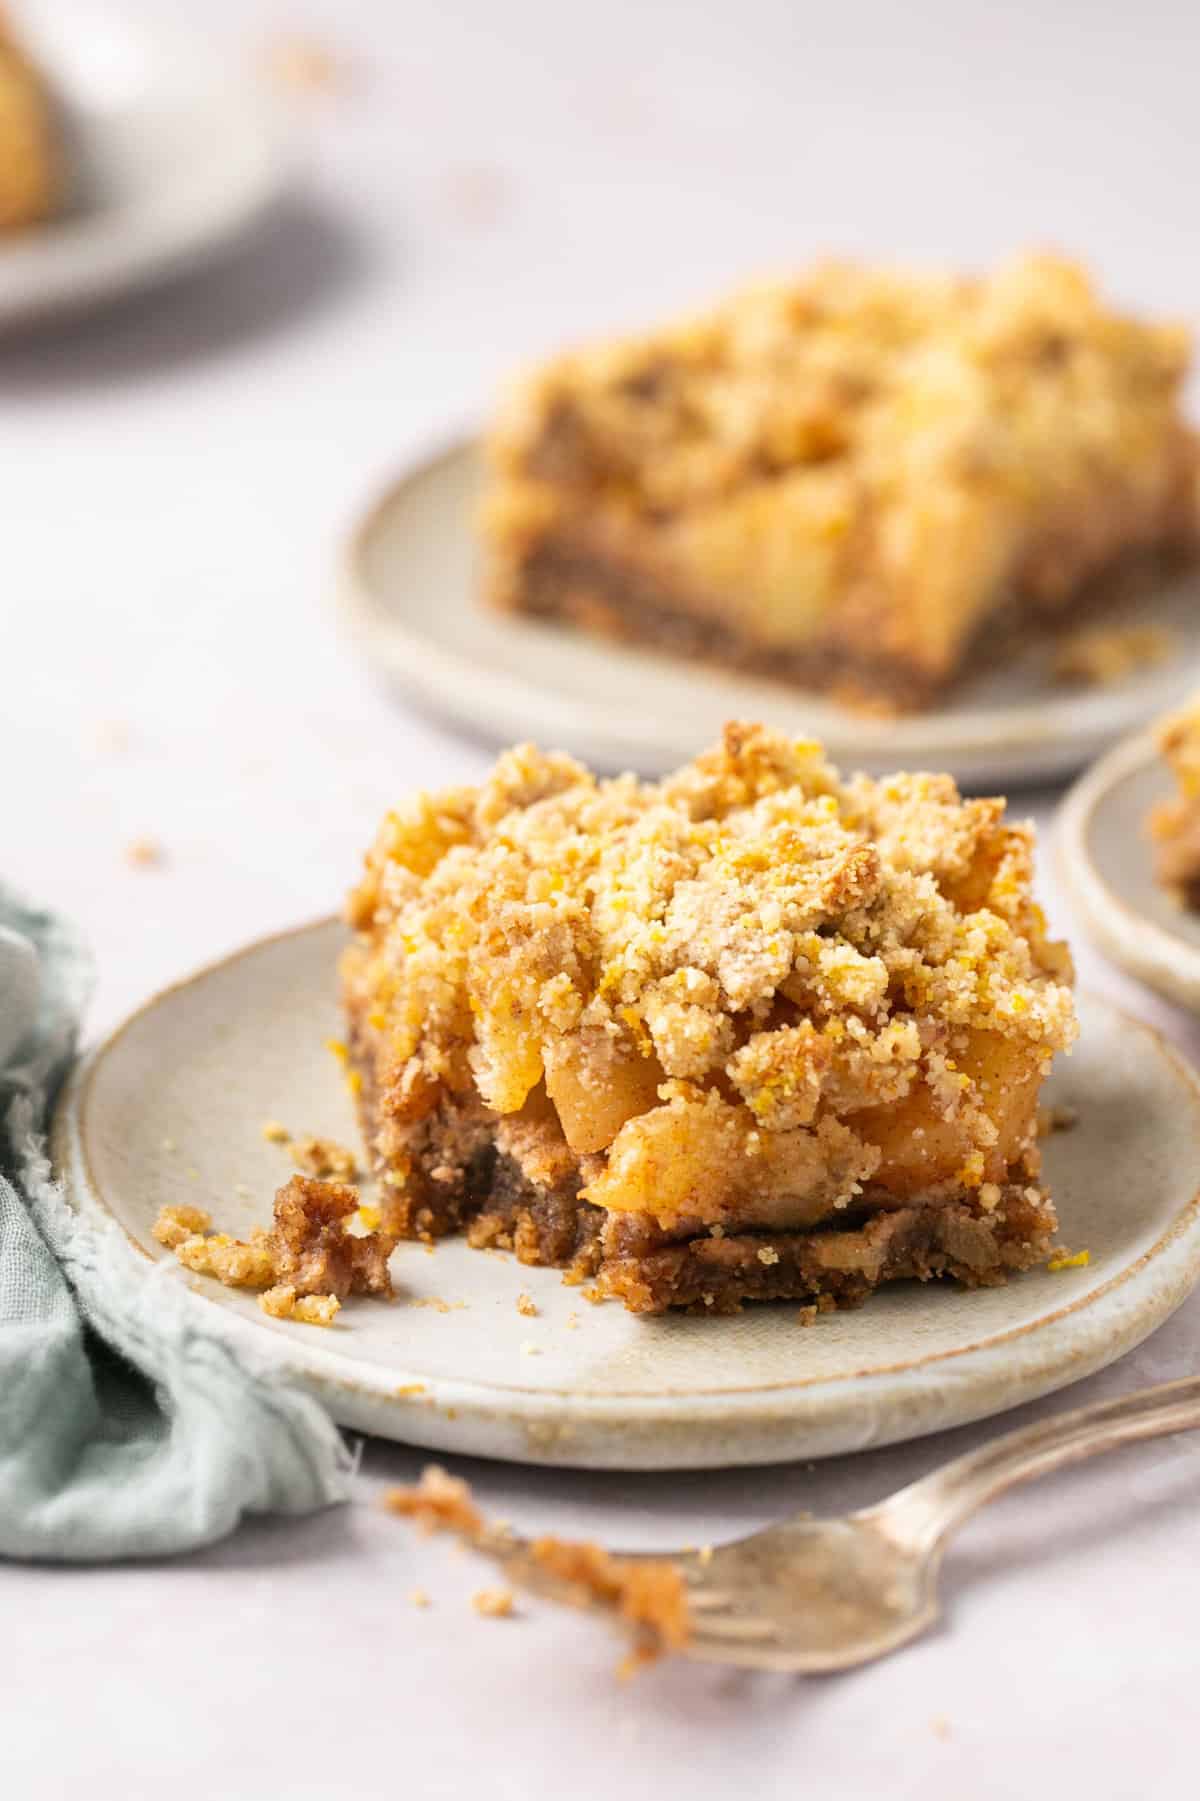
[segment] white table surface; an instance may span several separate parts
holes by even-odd
[[[255,238],[191,283],[0,350],[4,581],[0,593],[0,863],[7,877],[77,913],[101,958],[93,1032],[165,981],[248,937],[332,908],[383,808],[409,787],[472,776],[486,755],[393,705],[339,639],[329,602],[338,541],[365,496],[416,449],[481,409],[501,372],[551,342],[700,296],[740,273],[829,249],[986,261],[1030,240],[1077,248],[1132,302],[1195,312],[1200,278],[1194,230],[1200,15],[1175,0],[1084,7],[771,3],[556,6],[549,0],[407,4],[222,0],[204,14],[238,57],[278,34],[308,33],[352,59],[352,86],[298,106],[308,169],[293,199]],[[299,1524],[257,1523],[201,1557],[144,1568],[1,1571],[0,1793],[7,1797],[422,1797],[838,1795],[943,1798],[1171,1794],[1195,1785],[1176,1757],[1195,1734],[1200,1437],[1142,1446],[1005,1499],[971,1525],[948,1560],[943,1627],[891,1662],[810,1683],[664,1664],[628,1686],[613,1680],[614,1643],[592,1623],[531,1606],[507,1623],[476,1619],[467,1600],[486,1572],[411,1534],[374,1504],[386,1483],[416,1474],[421,1454],[368,1443],[353,1505]],[[839,1510],[877,1496],[997,1429],[989,1425],[830,1464],[669,1478],[598,1476],[463,1464],[485,1503],[519,1524],[645,1546],[718,1539],[797,1506]],[[1195,1370],[1200,1296],[1137,1353],[1070,1394],[1077,1402]],[[1198,1029],[1079,950],[1083,974],[1200,1054]],[[124,847],[147,836],[165,848],[161,869],[131,868]],[[1042,883],[1055,921],[1068,930],[1047,858]]]

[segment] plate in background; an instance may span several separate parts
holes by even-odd
[[[1077,783],[1063,803],[1057,830],[1059,863],[1065,887],[1085,930],[1115,963],[1174,1002],[1200,1013],[1200,915],[1185,909],[1154,880],[1153,846],[1145,830],[1150,808],[1176,794],[1176,786],[1151,732],[1118,745]]]
[[[1200,1095],[1194,1078],[1151,1031],[1095,998],[1083,996],[1081,1045],[1052,1075],[1047,1099],[1080,1110],[1080,1124],[1045,1145],[1066,1244],[1091,1252],[1089,1267],[1026,1274],[1003,1287],[967,1292],[950,1283],[894,1284],[859,1310],[829,1315],[804,1330],[795,1303],[748,1307],[740,1316],[638,1318],[616,1303],[592,1306],[558,1274],[446,1239],[429,1255],[419,1243],[401,1244],[391,1260],[397,1300],[353,1300],[328,1331],[265,1317],[254,1296],[186,1273],[150,1236],[160,1206],[183,1199],[208,1208],[217,1226],[242,1234],[268,1219],[273,1190],[293,1172],[285,1151],[263,1141],[263,1120],[356,1143],[351,1104],[325,1040],[340,1030],[333,969],[345,929],[331,921],[253,944],[147,1003],[79,1067],[54,1121],[53,1154],[74,1205],[100,1230],[122,1228],[147,1257],[170,1262],[211,1325],[319,1395],[340,1423],[420,1446],[539,1464],[628,1470],[717,1467],[819,1457],[906,1439],[996,1413],[1094,1372],[1136,1345],[1170,1314],[1200,1278]],[[521,1290],[534,1297],[537,1317],[517,1313]]]
[[[1051,682],[1045,643],[1031,647],[1022,660],[971,679],[935,710],[884,722],[779,684],[721,671],[546,624],[494,614],[479,603],[472,520],[480,480],[478,452],[466,442],[428,461],[394,484],[360,522],[351,539],[342,591],[346,615],[372,661],[410,698],[436,714],[500,744],[531,738],[571,751],[600,770],[659,775],[692,757],[732,717],[755,719],[819,737],[840,767],[882,773],[902,767],[947,770],[971,787],[1028,784],[1071,774],[1120,736],[1179,703],[1200,676],[1200,594],[1195,578],[1169,584],[1139,608],[1138,619],[1155,618],[1172,629],[1178,648],[1170,663],[1140,670],[1113,687],[1079,692]]]
[[[40,67],[63,113],[68,157],[68,199],[61,212],[43,223],[0,237],[0,329],[85,307],[196,264],[255,219],[280,190],[289,166],[282,112],[250,73],[215,55],[207,38],[102,7],[57,2],[53,7],[23,6],[14,22],[20,39]]]

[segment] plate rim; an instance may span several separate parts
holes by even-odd
[[[922,1423],[871,1433],[872,1446],[940,1430],[1017,1406],[1093,1373],[1133,1348],[1165,1321],[1200,1281],[1200,1189],[1197,1184],[1152,1245],[1090,1292],[1065,1301],[1022,1325],[917,1358],[837,1373],[717,1389],[581,1396],[564,1387],[537,1387],[406,1372],[355,1358],[352,1351],[281,1333],[266,1323],[237,1313],[200,1288],[180,1284],[211,1329],[242,1347],[257,1364],[309,1385],[343,1425],[357,1426],[410,1443],[478,1455],[518,1457],[530,1463],[634,1470],[718,1466],[671,1453],[645,1461],[600,1444],[601,1455],[581,1455],[571,1440],[577,1428],[613,1433],[652,1426],[687,1436],[732,1422],[750,1439],[766,1425],[787,1422],[799,1438],[808,1426],[840,1438],[831,1448],[773,1441],[756,1453],[737,1446],[720,1462],[750,1465],[847,1451],[844,1396],[856,1385],[863,1415],[875,1421],[897,1406],[896,1383],[920,1393]],[[152,1269],[164,1263],[143,1245],[110,1206],[94,1175],[87,1149],[88,1098],[104,1059],[130,1030],[165,1001],[279,942],[332,929],[336,914],[256,937],[150,994],[78,1061],[56,1106],[50,1133],[53,1162],[72,1208],[95,1223],[115,1227]],[[1096,993],[1087,1002],[1138,1033],[1200,1109],[1200,1076],[1159,1031]],[[1049,1339],[1035,1365],[1012,1378],[1002,1399],[993,1393],[1007,1348],[1017,1341],[1032,1343],[1068,1318],[1084,1323],[1083,1342]],[[453,1427],[461,1409],[527,1431],[530,1443],[521,1451],[481,1449],[477,1439]],[[968,1397],[959,1383],[939,1384],[939,1373],[971,1358],[977,1380]],[[559,1443],[553,1429],[540,1447],[532,1435],[548,1423],[568,1441]],[[1139,1294],[1137,1285],[1153,1267],[1163,1278]],[[819,1418],[805,1421],[806,1403],[814,1402]]]
[[[126,233],[120,245],[106,224],[104,208],[75,219],[50,217],[13,240],[12,249],[26,265],[15,285],[8,285],[0,253],[0,332],[10,333],[86,312],[191,272],[250,231],[292,183],[299,165],[297,135],[282,104],[231,54],[221,58],[203,36],[177,20],[154,20],[143,11],[114,4],[81,4],[74,0],[67,14],[56,21],[51,37],[60,35],[71,20],[108,24],[155,52],[224,72],[221,95],[238,100],[241,116],[254,118],[259,152],[253,171],[227,194],[221,206],[158,223],[149,238]],[[66,267],[56,265],[53,252],[65,241],[83,246]],[[44,63],[50,87],[57,92],[60,79],[51,55]],[[41,30],[27,33],[35,54],[41,55]]]
[[[477,424],[460,423],[455,429],[437,433],[414,446],[391,477],[377,484],[343,536],[334,591],[336,608],[365,655],[415,703],[434,716],[457,723],[495,743],[526,737],[530,717],[537,719],[542,737],[558,728],[540,722],[562,718],[565,730],[580,732],[593,747],[591,760],[613,769],[628,767],[616,745],[629,739],[629,714],[593,701],[581,728],[573,701],[562,702],[537,683],[490,669],[484,710],[476,704],[481,668],[477,659],[442,647],[412,624],[389,611],[370,575],[372,545],[388,515],[425,481],[483,452],[484,434]],[[1122,696],[1102,687],[1066,693],[1053,704],[1062,722],[1047,726],[1045,697],[954,716],[937,711],[879,719],[847,710],[827,696],[780,684],[780,695],[796,703],[808,698],[830,717],[815,724],[835,760],[849,765],[857,754],[871,768],[959,766],[963,782],[1030,786],[1070,774],[1171,703],[1135,692]],[[640,769],[667,770],[687,755],[669,731],[656,732],[642,725]],[[1194,682],[1197,673],[1189,661],[1187,681]],[[454,698],[469,684],[469,699]]]
[[[1122,784],[1161,758],[1154,727],[1124,739],[1081,776],[1062,801],[1058,821],[1058,864],[1067,892],[1090,936],[1112,961],[1168,999],[1200,1013],[1200,950],[1139,913],[1103,878],[1090,850],[1090,836],[1104,802]]]

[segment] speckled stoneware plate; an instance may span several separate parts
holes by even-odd
[[[392,1260],[397,1300],[351,1302],[330,1330],[267,1319],[252,1296],[185,1273],[150,1237],[159,1206],[182,1199],[208,1207],[218,1225],[240,1233],[268,1218],[273,1190],[291,1172],[285,1151],[261,1137],[265,1118],[355,1143],[351,1104],[325,1041],[339,1030],[333,967],[344,929],[331,921],[258,943],[155,998],[91,1054],[76,1073],[55,1120],[54,1154],[76,1207],[111,1230],[114,1217],[146,1256],[169,1261],[211,1319],[312,1387],[341,1423],[432,1448],[542,1463],[632,1470],[720,1466],[817,1457],[908,1438],[993,1413],[1086,1376],[1136,1345],[1173,1311],[1200,1276],[1200,1095],[1195,1080],[1151,1032],[1097,1000],[1083,997],[1081,1045],[1053,1076],[1051,1099],[1079,1109],[1079,1124],[1046,1145],[1066,1244],[1091,1251],[1088,1267],[1029,1274],[1002,1288],[967,1293],[951,1285],[895,1285],[862,1308],[800,1327],[795,1305],[757,1306],[734,1318],[635,1318],[617,1304],[590,1306],[558,1274],[446,1240],[430,1255],[418,1244],[401,1245]],[[522,1289],[536,1301],[536,1318],[516,1311]]]
[[[1154,881],[1152,845],[1144,824],[1151,807],[1174,794],[1175,784],[1149,732],[1117,746],[1078,782],[1063,802],[1058,827],[1058,851],[1062,877],[1084,928],[1110,959],[1173,1001],[1200,1013],[1200,916],[1186,910]]]
[[[964,785],[1005,787],[1072,774],[1118,737],[1173,706],[1200,680],[1200,608],[1195,577],[1170,583],[1139,603],[1135,616],[1168,626],[1176,649],[1169,662],[1137,671],[1111,687],[1082,692],[1054,684],[1046,643],[1031,643],[1022,657],[971,679],[937,710],[889,721],[874,720],[780,684],[715,670],[536,622],[501,617],[480,605],[472,522],[480,478],[477,451],[464,443],[416,469],[389,489],[352,534],[341,587],[345,614],[371,660],[412,700],[474,733],[502,743],[530,738],[571,751],[602,770],[658,775],[685,761],[732,716],[759,720],[820,737],[839,766],[881,774],[900,767],[950,770]]]
[[[61,115],[67,165],[67,198],[55,217],[0,240],[0,328],[10,328],[93,305],[196,264],[251,222],[278,192],[291,164],[280,110],[252,73],[215,54],[207,38],[161,20],[82,0],[55,0],[54,6],[27,4],[14,9],[22,39],[44,72]]]

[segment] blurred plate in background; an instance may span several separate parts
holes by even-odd
[[[1200,914],[1185,908],[1157,883],[1154,851],[1147,820],[1154,806],[1175,797],[1178,790],[1154,734],[1143,734],[1114,748],[1073,787],[1063,803],[1056,835],[1061,876],[1075,912],[1092,941],[1118,966],[1177,1004],[1200,1014]]]
[[[834,761],[846,768],[882,773],[899,768],[947,769],[965,785],[1007,787],[1064,777],[1084,765],[1116,738],[1177,704],[1200,679],[1200,593],[1195,576],[1179,579],[1137,603],[1137,617],[1169,628],[1175,651],[1166,663],[1139,668],[1112,686],[1080,691],[1054,682],[1046,640],[1030,642],[1022,656],[961,683],[943,705],[923,714],[884,720],[863,716],[794,688],[491,612],[480,604],[472,522],[481,473],[475,446],[461,443],[397,481],[361,520],[351,540],[342,593],[346,615],[373,662],[411,699],[435,714],[499,744],[529,738],[569,750],[602,770],[627,769],[656,776],[692,757],[732,717],[756,719],[821,738]]]
[[[106,8],[57,1],[53,8],[22,7],[15,28],[47,81],[62,115],[69,163],[67,204],[57,217],[0,240],[0,329],[89,306],[195,264],[252,221],[278,193],[288,168],[282,112],[248,70],[217,58],[204,38]]]

